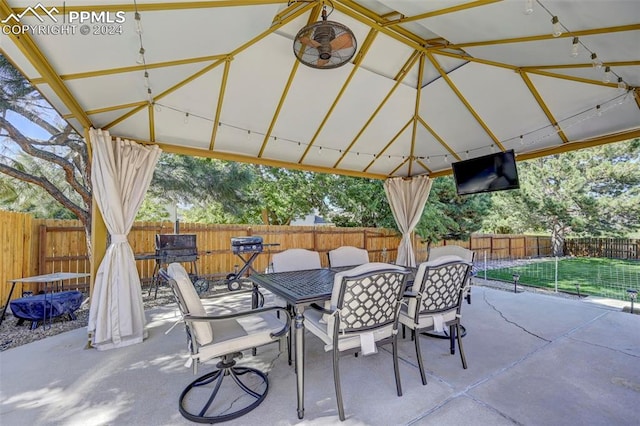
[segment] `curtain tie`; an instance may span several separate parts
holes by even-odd
[[[111,237],[111,243],[114,244],[123,243],[128,242],[126,234],[112,234]]]

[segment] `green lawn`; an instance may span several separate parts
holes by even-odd
[[[640,291],[640,261],[597,258],[564,258],[558,260],[557,280],[558,284],[558,290],[575,293],[579,290],[580,294],[596,295],[624,300],[628,300],[627,289],[632,288]],[[537,261],[524,265],[501,268],[487,271],[487,278],[504,281],[513,282],[513,274],[520,274],[519,283],[526,285],[555,289],[555,260],[548,261]],[[484,272],[479,272],[479,276],[484,277]]]

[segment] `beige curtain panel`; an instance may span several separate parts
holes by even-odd
[[[89,135],[93,152],[92,163],[92,182],[95,201],[102,214],[107,229],[110,235],[110,244],[96,274],[93,295],[91,300],[88,330],[92,345],[100,350],[122,347],[141,342],[146,336],[144,310],[142,300],[140,281],[136,267],[133,252],[128,242],[127,237],[151,181],[154,169],[162,150],[156,146],[144,146],[129,140],[112,139],[108,131],[91,129]]]
[[[420,220],[424,207],[429,195],[432,183],[429,177],[425,175],[422,175],[407,179],[399,177],[386,180],[384,184],[385,191],[393,214],[398,227],[402,234],[402,238],[398,248],[397,258],[395,264],[412,267],[416,266],[415,256],[411,242],[411,234]]]

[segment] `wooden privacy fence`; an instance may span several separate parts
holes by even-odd
[[[396,257],[400,237],[395,230],[376,228],[351,228],[295,226],[202,224],[180,224],[180,234],[196,234],[199,255],[197,266],[199,274],[215,278],[222,277],[234,270],[235,266],[242,267],[244,263],[230,250],[230,241],[232,237],[256,235],[263,237],[265,243],[279,245],[266,248],[264,253],[258,256],[253,265],[256,270],[266,270],[272,254],[291,248],[304,248],[320,252],[323,266],[328,264],[327,252],[340,246],[349,245],[368,249],[372,261],[393,261]],[[90,272],[90,268],[84,231],[79,221],[69,220],[33,219],[29,214],[13,213],[0,211],[0,233],[2,244],[0,248],[0,304],[4,304],[9,290],[8,280],[53,272]],[[443,241],[433,245],[457,244],[476,251],[476,259],[481,259],[485,254],[491,258],[514,258],[547,256],[551,254],[549,237],[510,235],[474,234],[469,241]],[[161,233],[174,233],[174,224],[170,222],[136,222],[128,237],[135,255],[155,254],[155,235]],[[151,280],[155,264],[155,259],[135,261],[143,284]],[[425,261],[429,246],[416,237],[414,244],[417,261]],[[88,278],[69,283],[71,287],[86,290],[88,286]],[[23,289],[16,287],[13,297],[20,297],[22,290],[38,291],[34,286],[25,285]]]
[[[610,238],[570,238],[565,241],[565,254],[584,257],[598,257],[620,259],[631,259],[640,260],[640,239]]]

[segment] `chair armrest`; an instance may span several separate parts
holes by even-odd
[[[322,312],[324,314],[332,315],[335,311],[336,310],[330,310],[326,309],[322,306],[321,306],[316,303],[312,303],[312,304],[308,306],[312,308],[315,310]]]
[[[283,328],[275,333],[271,333],[271,337],[280,337],[286,335],[290,328],[290,324],[291,320],[289,312],[285,308],[279,307],[267,307],[265,308],[261,308],[225,315],[217,315],[197,316],[188,314],[184,316],[184,321],[205,321],[210,322],[241,318],[251,316],[262,313],[273,311],[284,313],[287,319],[284,323]]]
[[[414,291],[405,291],[403,295],[404,297],[409,298],[417,298],[419,294],[420,293],[418,293]]]

